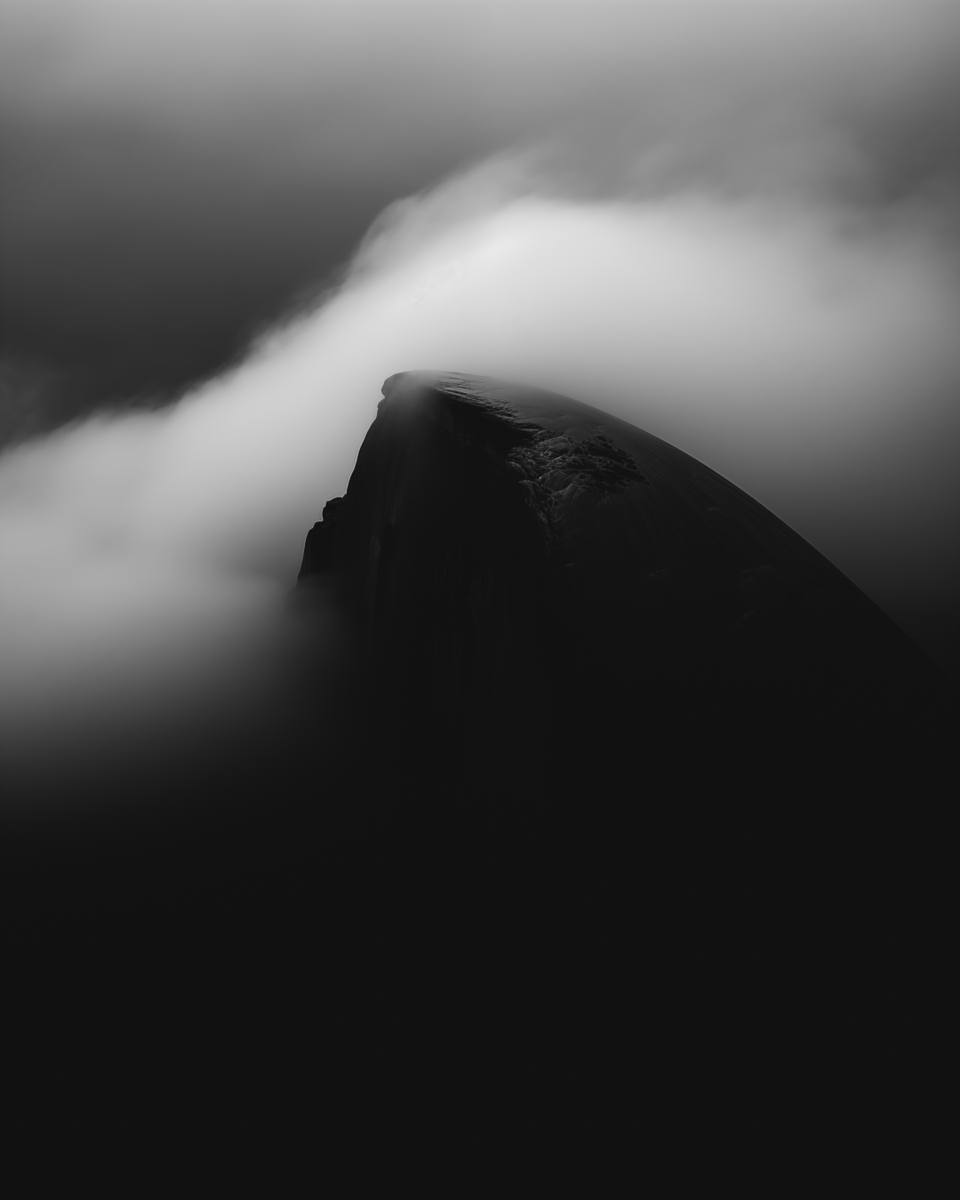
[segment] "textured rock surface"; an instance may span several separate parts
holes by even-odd
[[[721,813],[753,841],[758,820],[833,829],[837,839],[882,836],[881,828],[908,817],[899,787],[923,785],[927,805],[944,785],[938,764],[954,699],[948,682],[891,620],[818,552],[764,507],[703,464],[636,427],[569,398],[470,376],[411,371],[390,378],[344,498],[330,504],[308,539],[298,587],[320,578],[337,581],[367,647],[373,705],[365,725],[379,746],[395,739],[391,755],[438,762],[441,779],[457,778],[456,790],[483,787],[486,805],[506,793],[539,810],[548,795],[594,813],[606,808],[629,836],[655,812],[667,822],[693,805],[705,832]],[[449,776],[461,755],[476,766]]]
[[[485,1036],[484,1062],[531,1056],[539,1083],[575,1111],[593,1091],[569,1084],[584,1072],[607,1093],[651,1086],[667,1127],[745,1125],[776,1146],[779,1111],[800,1122],[809,1096],[830,1128],[935,1128],[940,1118],[930,1083],[950,1008],[942,947],[952,937],[956,698],[951,686],[894,623],[819,553],[769,511],[705,465],[639,429],[567,398],[463,376],[411,372],[390,378],[346,493],[308,540],[298,592],[323,584],[341,595],[366,650],[366,704],[343,750],[343,775],[363,817],[359,859],[368,858],[376,924],[391,947],[399,977],[435,970],[452,1008]]]

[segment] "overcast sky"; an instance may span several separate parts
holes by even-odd
[[[119,710],[176,708],[184,695],[216,695],[238,645],[273,646],[278,601],[295,578],[303,536],[328,497],[342,492],[386,375],[411,367],[482,371],[554,388],[621,414],[703,459],[785,518],[903,624],[956,677],[960,594],[960,6],[953,0],[583,0],[307,3],[281,0],[0,0],[0,132],[2,139],[0,426],[0,717],[7,760],[65,754],[80,717],[110,746]]]

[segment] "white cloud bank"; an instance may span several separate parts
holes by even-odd
[[[917,224],[845,226],[841,211],[716,201],[700,194],[604,204],[539,195],[517,170],[494,162],[387,212],[364,244],[342,289],[263,339],[243,364],[161,412],[97,418],[7,451],[0,459],[0,710],[6,765],[21,780],[69,756],[166,726],[187,712],[199,725],[229,698],[265,687],[264,664],[276,647],[284,595],[294,582],[304,535],[326,499],[343,491],[385,377],[401,369],[432,368],[493,374],[546,386],[614,411],[697,455],[778,512],[883,604],[903,590],[959,591],[960,493],[954,468],[959,431],[960,359],[955,333],[960,301],[954,265]]]

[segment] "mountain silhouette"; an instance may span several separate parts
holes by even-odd
[[[951,684],[892,621],[821,554],[762,505],[703,464],[647,432],[571,398],[474,376],[411,371],[388,378],[376,420],[364,440],[345,496],[330,501],[306,540],[296,597],[336,593],[363,646],[371,762],[384,748],[442,791],[448,780],[484,793],[483,806],[511,789],[518,772],[536,778],[580,809],[605,809],[629,822],[645,810],[685,804],[683,793],[708,788],[711,801],[698,801],[703,821],[767,820],[808,822],[819,807],[839,840],[903,824],[904,795],[925,779],[925,805],[950,796],[952,773],[942,755],[955,699]],[[471,784],[455,764],[469,762]],[[516,787],[529,799],[536,785]]]
[[[290,607],[296,622],[339,631],[345,649],[333,704],[321,662],[304,661],[303,711],[285,752],[248,771],[246,749],[198,766],[192,782],[218,800],[201,813],[120,828],[80,852],[71,838],[38,839],[6,875],[15,935],[7,953],[26,1004],[42,1014],[70,980],[75,1011],[59,1042],[45,1023],[50,1056],[139,1045],[158,1075],[195,1078],[201,1067],[219,1105],[265,1076],[294,1113],[310,1089],[326,1088],[330,1129],[345,1111],[352,1129],[373,1102],[410,1106],[409,1083],[431,1068],[436,1100],[459,1077],[518,1129],[545,1106],[586,1113],[602,1100],[613,1126],[641,1119],[673,1136],[735,1126],[767,1141],[815,1090],[817,1119],[846,1130],[882,1107],[901,1130],[937,1121],[928,1073],[948,1018],[942,948],[951,935],[956,700],[952,686],[890,619],[814,548],[750,496],[681,450],[586,403],[471,375],[409,371],[390,378],[344,495],[330,500],[308,536]]]

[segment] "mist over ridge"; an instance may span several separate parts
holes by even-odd
[[[778,5],[777,21],[737,3],[723,22],[703,5],[682,5],[687,25],[665,5],[610,6],[608,26],[571,4],[568,22],[546,23],[534,3],[510,27],[467,4],[460,20],[426,5],[408,20],[374,5],[374,34],[346,9],[292,61],[277,99],[266,99],[310,13],[292,4],[288,28],[253,5],[221,43],[218,5],[207,4],[176,81],[166,71],[183,15],[174,5],[131,24],[110,3],[7,7],[44,69],[9,74],[7,127],[15,166],[8,189],[4,419],[11,436],[0,458],[0,751],[29,775],[37,758],[72,754],[76,728],[96,728],[107,756],[122,712],[142,731],[192,698],[201,725],[238,686],[256,711],[304,539],[326,498],[342,493],[387,376],[418,367],[491,375],[548,388],[608,410],[683,448],[759,499],[829,557],[956,676],[960,549],[960,362],[955,150],[957,42],[953,9],[936,4]],[[642,6],[650,19],[646,40],[632,34]]]

